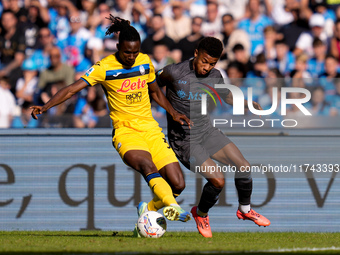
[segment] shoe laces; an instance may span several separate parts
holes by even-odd
[[[258,218],[260,218],[260,214],[255,212],[254,210],[250,210],[252,211],[250,213]]]
[[[208,217],[202,217],[203,221],[203,222],[205,226],[206,227],[207,227],[208,229],[209,225]]]

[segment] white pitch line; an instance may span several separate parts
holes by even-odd
[[[314,247],[313,248],[309,247],[295,248],[287,249],[283,248],[266,250],[259,251],[253,250],[255,251],[251,251],[251,253],[259,252],[263,253],[270,252],[282,252],[280,253],[289,252],[306,251],[316,251],[314,252],[323,251],[328,251],[333,250],[340,251],[340,247],[336,247],[332,246],[333,247],[320,247],[322,248]]]

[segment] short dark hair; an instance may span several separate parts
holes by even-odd
[[[318,38],[316,38],[314,39],[312,44],[313,48],[320,46],[323,46],[324,45],[323,41]]]
[[[244,46],[242,44],[238,43],[236,44],[235,45],[232,49],[232,52],[235,53],[237,51],[245,50]]]
[[[138,32],[135,28],[130,25],[130,21],[123,19],[119,17],[114,17],[114,16],[110,14],[110,16],[106,18],[108,19],[113,23],[108,28],[105,35],[111,35],[109,34],[120,32],[119,37],[119,43],[123,42],[124,41],[141,41],[140,36]]]
[[[195,16],[191,18],[192,24],[194,23],[194,20],[199,19],[203,22],[203,18],[200,16]]]
[[[8,76],[6,75],[1,77],[0,76],[0,81],[2,81],[8,84],[10,84],[10,80]]]
[[[262,63],[260,64],[266,63],[266,58],[264,53],[261,53],[256,56],[255,64],[259,63],[258,64]]]
[[[197,48],[198,52],[204,51],[210,56],[216,58],[220,58],[221,55],[223,50],[223,46],[222,42],[218,39],[213,37],[204,37],[199,43]]]
[[[286,41],[283,37],[282,39],[279,39],[275,40],[275,45],[283,44],[287,45]]]
[[[278,68],[270,68],[269,71],[273,72],[276,76],[278,78],[284,78],[284,76],[283,76]]]
[[[11,9],[7,9],[3,11],[2,14],[2,15],[8,13],[14,14],[12,15],[15,16],[16,20],[17,18],[17,17],[14,12],[15,11],[9,10]]]
[[[233,61],[229,63],[226,69],[227,71],[232,68],[234,68],[238,70],[238,72],[241,72],[243,76],[247,73],[246,72],[245,68],[243,64],[237,61]]]
[[[223,15],[222,18],[222,22],[225,17],[230,17],[232,21],[233,19],[234,21],[234,18],[232,14],[231,13],[227,13]]]
[[[338,61],[338,60],[335,56],[331,54],[327,54],[325,58],[326,59],[330,58],[336,61]]]
[[[157,17],[159,17],[163,19],[163,15],[160,13],[157,13],[153,14],[152,18]]]

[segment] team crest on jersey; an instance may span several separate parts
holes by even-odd
[[[142,76],[143,75],[145,74],[145,68],[141,65],[139,66],[139,70]]]
[[[92,67],[86,71],[85,75],[88,77],[94,70],[94,68]]]
[[[178,97],[182,99],[186,97],[186,93],[182,90],[178,90],[177,93]]]

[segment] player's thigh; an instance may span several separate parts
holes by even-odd
[[[195,174],[199,174],[212,184],[214,187],[219,188],[223,188],[225,183],[224,177],[224,173],[220,170],[223,168],[219,168],[216,164],[205,151],[203,147],[202,146],[201,152],[198,156],[196,153],[196,158],[199,157],[199,160],[196,161],[196,163],[201,165],[194,165],[193,167],[193,163],[191,167],[192,169],[194,166],[195,171],[194,169]],[[202,156],[205,152],[207,156],[203,157]],[[203,163],[203,158],[207,158],[205,159]],[[198,147],[200,146],[196,146],[196,148]]]
[[[227,145],[233,142],[222,132],[217,128],[213,128],[205,137],[202,143],[202,145],[206,150],[209,153],[210,157],[214,157],[213,156]]]
[[[205,178],[208,180],[211,179],[224,179],[224,174],[221,167],[217,166],[217,164],[210,158],[208,158],[200,167],[198,170],[200,170],[200,174]]]
[[[175,153],[183,165],[196,174],[198,174],[204,177],[216,187],[224,187],[224,176],[223,172],[219,171],[214,161],[210,157],[210,155],[204,146],[198,142],[194,142],[184,141],[176,140],[178,141],[172,141],[170,142],[173,148]]]
[[[220,150],[213,155],[212,158],[224,164],[236,166],[238,170],[239,169],[243,166],[249,166],[249,162],[245,159],[243,155],[236,145],[233,143],[229,143]]]
[[[123,159],[124,163],[138,171],[143,173],[154,172],[156,168],[152,160],[152,157],[148,145],[145,140],[145,139],[141,133],[129,128],[122,127],[115,130],[113,134],[113,138],[112,141],[113,145],[121,157]]]
[[[152,159],[158,170],[162,169],[165,166],[169,164],[177,162],[178,163],[176,156],[167,141],[164,134],[161,132],[161,128],[157,127],[153,128],[151,128],[146,132],[145,136],[145,140],[148,145],[149,150],[152,157]]]
[[[210,157],[207,151],[203,148],[201,144],[198,143],[193,141],[191,142],[188,140],[182,140],[179,139],[175,140],[171,140],[170,143],[172,148],[176,155],[179,160],[185,167],[193,172],[197,169]]]
[[[125,153],[124,158],[124,162],[129,166],[146,176],[151,173],[155,173],[159,171],[158,170],[152,160],[151,154],[149,152],[141,150],[130,150]]]

